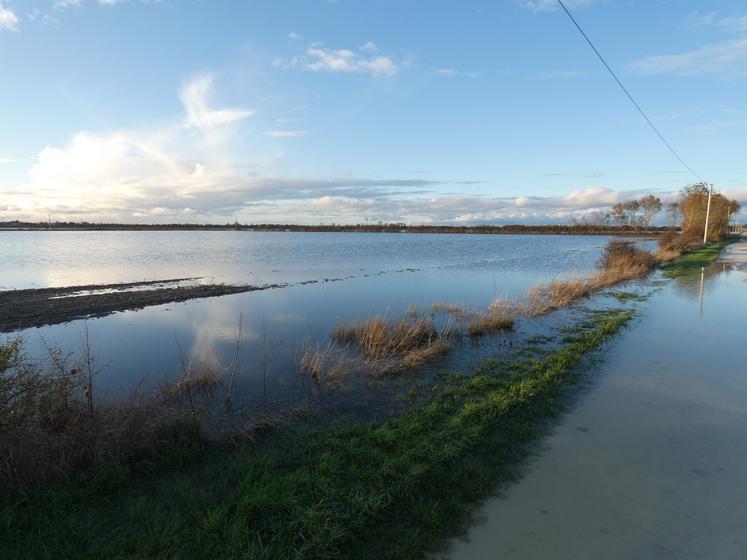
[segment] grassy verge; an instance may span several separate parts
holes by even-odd
[[[665,275],[673,278],[689,274],[695,272],[699,272],[701,268],[706,267],[714,262],[728,245],[737,241],[737,238],[731,238],[724,241],[712,243],[701,249],[690,251],[684,254],[676,260],[662,265]]]
[[[417,558],[444,545],[445,539],[464,526],[475,503],[515,476],[518,465],[552,417],[565,407],[569,388],[581,375],[584,358],[621,330],[634,314],[630,311],[613,310],[596,314],[566,333],[562,344],[553,351],[508,363],[488,359],[470,377],[450,376],[402,415],[382,423],[296,427],[272,433],[259,443],[235,448],[202,447],[193,440],[175,441],[150,468],[98,468],[77,479],[37,491],[0,498],[0,558],[324,558]]]

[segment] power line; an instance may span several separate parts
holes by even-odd
[[[625,87],[601,54],[589,38],[571,13],[565,5],[562,0],[558,0],[558,2],[578,30],[608,71],[631,102],[655,133],[668,149],[686,169],[702,183],[706,182],[683,160],[683,159],[665,138]]]

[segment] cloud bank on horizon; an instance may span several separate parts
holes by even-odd
[[[416,223],[561,223],[650,192],[672,203],[680,187],[692,181],[634,116],[549,0],[456,3],[442,14],[393,5],[389,8],[429,18],[429,31],[414,31],[390,19],[391,13],[357,2],[320,2],[289,18],[275,3],[207,13],[203,3],[143,0],[31,0],[29,9],[16,0],[0,0],[0,52],[16,52],[4,73],[15,88],[0,95],[0,169],[0,220],[73,220],[139,222],[199,222],[360,223],[368,220]],[[747,102],[738,93],[747,77],[747,15],[730,11],[737,3],[725,1],[720,9],[702,13],[694,1],[690,10],[670,15],[672,36],[689,38],[689,47],[663,49],[660,28],[642,31],[637,45],[602,42],[610,57],[681,150],[726,195],[747,205],[741,138],[747,127]],[[615,2],[568,1],[599,38],[613,32],[621,17],[637,17]],[[142,45],[121,43],[134,37],[122,18],[143,21]],[[484,22],[505,23],[505,36],[492,41]],[[473,30],[475,37],[458,40],[454,27]],[[331,30],[326,21],[349,26],[344,32]],[[527,32],[547,39],[526,44]],[[57,35],[58,49],[42,40]],[[227,23],[234,20],[248,22],[249,29]],[[190,31],[203,27],[202,43]],[[211,23],[225,25],[219,30],[205,31]],[[169,19],[177,28],[163,28]]]

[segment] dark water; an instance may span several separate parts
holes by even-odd
[[[586,274],[593,268],[608,237],[564,236],[271,233],[225,231],[221,232],[7,232],[1,234],[0,288],[5,289],[140,281],[184,277],[201,277],[197,282],[284,283],[287,287],[147,308],[87,321],[92,346],[103,369],[96,382],[109,392],[126,391],[140,382],[147,390],[178,372],[177,340],[186,359],[223,366],[233,360],[238,319],[243,318],[240,351],[243,394],[275,399],[292,399],[310,389],[297,372],[296,364],[305,342],[324,344],[337,322],[366,318],[378,313],[397,317],[414,305],[427,312],[436,301],[483,309],[497,296],[516,298],[535,283],[565,275]],[[44,355],[44,344],[75,352],[81,348],[82,320],[20,332],[35,355]],[[493,351],[488,342],[467,352],[472,356]],[[465,355],[457,352],[444,367],[458,363]]]

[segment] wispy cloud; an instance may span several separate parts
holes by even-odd
[[[301,130],[273,130],[264,132],[265,135],[275,138],[299,138],[307,135],[307,131]]]
[[[385,76],[390,77],[396,75],[400,71],[400,66],[392,56],[376,54],[379,50],[377,45],[371,41],[362,45],[358,52],[347,49],[330,49],[318,43],[312,44],[303,55],[295,56],[289,59],[278,57],[272,60],[273,66],[282,68],[299,67],[318,72],[337,73],[365,73],[376,77]]]
[[[4,157],[0,157],[0,164],[10,164],[15,162],[15,159]]]
[[[379,52],[380,49],[376,43],[372,41],[367,41],[367,42],[362,45],[361,44],[360,51],[365,52],[374,53]]]
[[[436,76],[445,77],[464,77],[474,79],[480,76],[480,73],[462,71],[452,68],[438,68],[433,72]]]
[[[0,3],[0,29],[4,29],[12,31],[19,31],[18,25],[19,21],[18,18],[14,12]]]
[[[720,16],[719,12],[713,11],[706,13],[702,13],[695,11],[684,18],[683,23],[686,28],[696,29],[703,28],[713,28],[726,31],[747,32],[747,16]]]
[[[737,72],[742,73],[747,71],[747,37],[720,42],[682,53],[647,56],[634,61],[628,65],[629,69],[636,73],[646,75],[669,74],[688,75],[711,74],[729,72]]]
[[[537,12],[554,11],[560,9],[560,7],[557,0],[518,0],[520,5],[533,11]],[[565,3],[568,8],[580,7],[590,5],[596,2],[598,0],[565,0]]]
[[[588,75],[590,72],[583,70],[557,70],[553,71],[550,71],[539,74],[536,78],[543,79],[570,79],[583,77]]]
[[[195,77],[188,81],[182,88],[179,95],[186,111],[184,123],[188,127],[199,129],[204,132],[210,129],[237,122],[250,117],[254,112],[250,110],[234,108],[215,109],[210,107],[208,103],[209,96],[213,93],[214,83],[214,76],[208,74]]]
[[[81,6],[85,4],[87,0],[54,0],[53,7],[56,9],[63,9]],[[112,6],[123,3],[129,0],[90,0],[94,3],[105,6]],[[144,4],[153,3],[161,0],[139,0]]]

